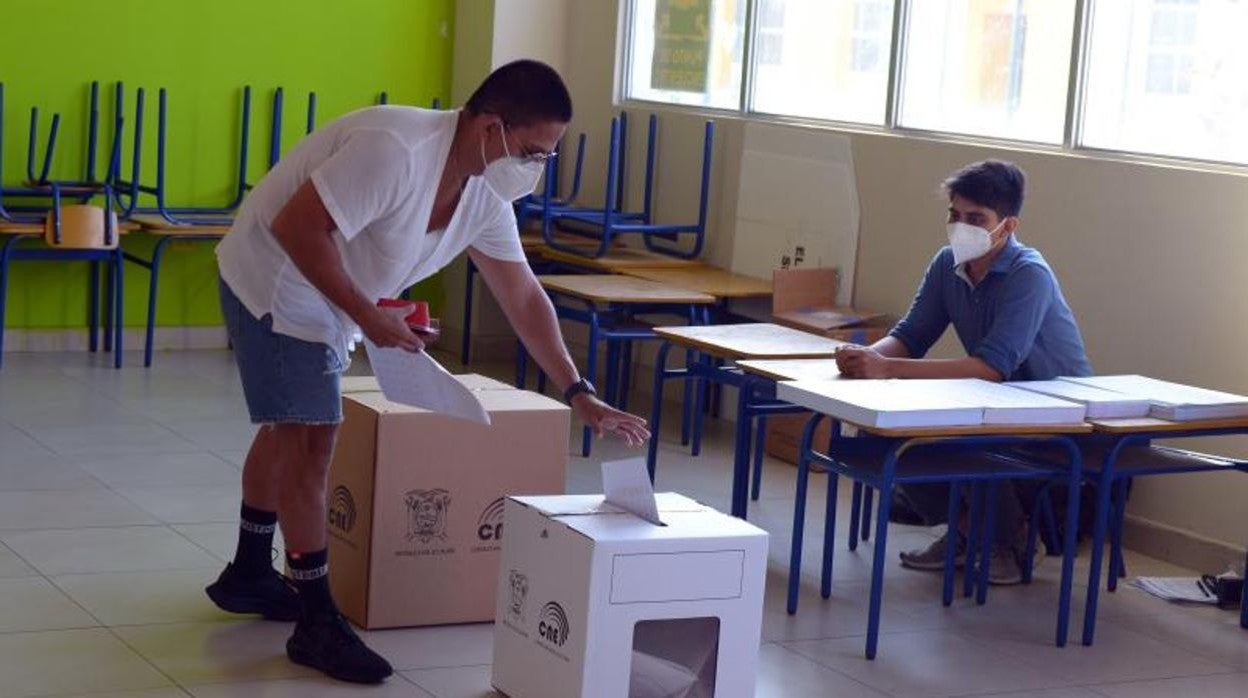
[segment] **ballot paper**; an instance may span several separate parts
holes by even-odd
[[[602,462],[603,483],[605,502],[628,511],[645,520],[661,526],[655,494],[644,459],[636,458],[618,461]]]
[[[399,348],[381,348],[366,340],[365,345],[369,360],[384,395],[391,401],[486,425],[491,423],[488,413],[473,393],[425,352],[412,352]]]
[[[687,668],[677,663],[634,650],[632,656],[630,675],[629,698],[687,698],[698,681],[698,676]]]
[[[1188,578],[1178,577],[1141,577],[1129,582],[1132,586],[1160,598],[1171,601],[1192,603],[1217,604],[1217,597],[1201,586],[1199,578],[1193,577]]]
[[[1248,416],[1248,397],[1159,380],[1139,375],[1116,375],[1112,376],[1064,377],[1060,379],[1149,400],[1151,404],[1151,417],[1172,421],[1189,421],[1207,419],[1240,418]]]

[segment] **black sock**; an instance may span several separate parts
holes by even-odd
[[[336,613],[336,608],[330,593],[327,562],[328,556],[327,547],[317,551],[302,553],[287,552],[287,560],[290,570],[290,576],[296,586],[301,601],[303,618],[306,618]]]
[[[260,577],[272,570],[272,544],[277,521],[277,513],[256,509],[249,506],[244,502],[241,507],[240,527],[238,543],[233,563],[234,569],[243,576],[249,578]]]

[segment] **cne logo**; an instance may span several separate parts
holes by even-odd
[[[501,497],[491,502],[481,514],[478,521],[477,534],[478,539],[484,542],[496,542],[501,540],[503,529],[503,516],[505,505],[505,498]]]
[[[328,525],[348,534],[353,528],[357,517],[356,505],[350,491],[347,487],[340,485],[334,488],[328,509]]]
[[[557,602],[552,601],[544,605],[540,613],[538,626],[539,636],[553,645],[560,647],[565,645],[570,631],[568,619],[563,607]]]
[[[429,490],[412,490],[405,493],[404,500],[407,510],[407,527],[406,538],[410,541],[418,541],[426,545],[434,540],[445,541],[447,537],[447,520],[451,497],[446,489],[431,489]]]

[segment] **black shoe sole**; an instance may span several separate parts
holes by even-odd
[[[287,644],[287,656],[293,663],[315,669],[336,680],[352,683],[373,685],[382,683],[393,674],[392,669],[381,675],[373,676],[352,675],[342,672],[336,672],[325,666],[315,657],[308,653],[303,652],[299,647]]]
[[[231,613],[251,615],[259,615],[268,620],[283,622],[293,622],[299,619],[300,612],[298,603],[291,608],[282,608],[274,605],[270,600],[260,597],[235,594],[231,594],[222,589],[217,582],[205,588],[206,595],[221,609]]]

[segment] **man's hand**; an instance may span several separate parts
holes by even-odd
[[[614,409],[594,396],[582,392],[571,399],[571,406],[578,419],[591,428],[600,439],[607,432],[625,440],[630,447],[642,446],[652,436],[646,427],[646,421],[640,417]]]
[[[414,303],[399,307],[390,307],[380,308],[373,306],[365,316],[357,321],[366,337],[378,347],[397,347],[413,352],[421,351],[424,347],[424,343],[408,326],[405,319],[414,309]]]
[[[850,378],[873,379],[891,378],[891,364],[890,359],[871,348],[858,346],[845,346],[836,351],[835,359],[842,376]]]

